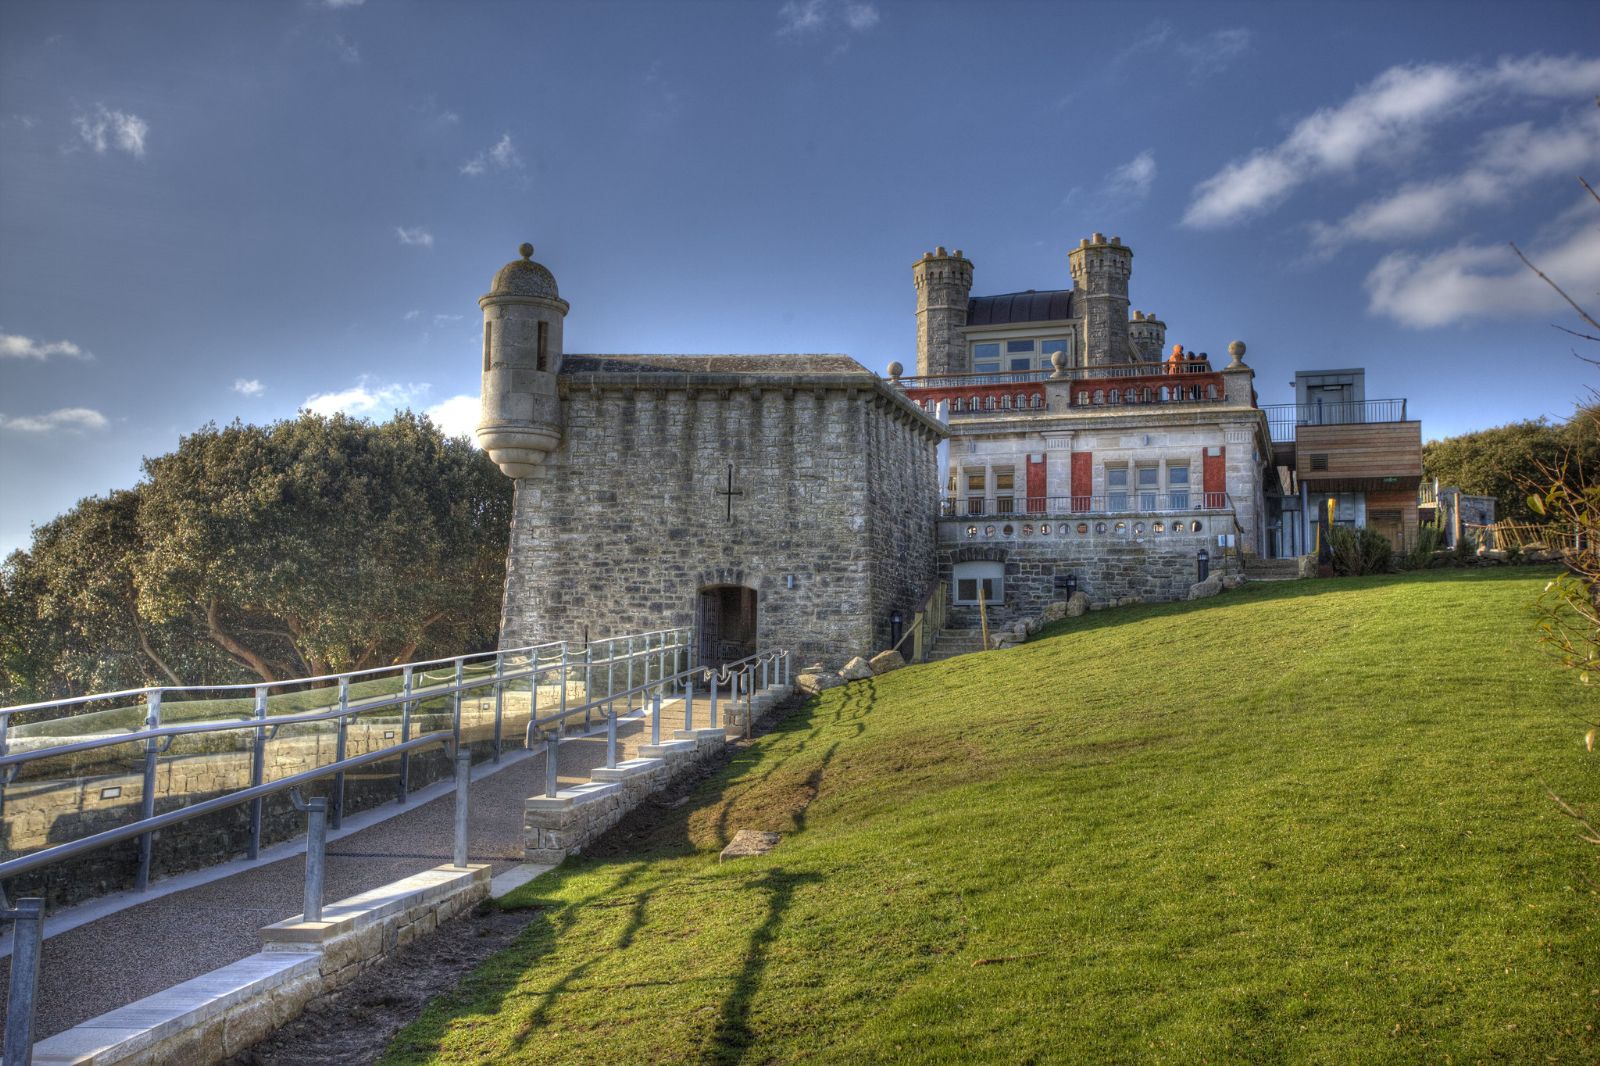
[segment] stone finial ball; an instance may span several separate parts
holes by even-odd
[[[903,375],[904,369],[903,365],[897,361],[892,361],[887,368],[889,378],[892,380],[897,380]]]
[[[534,251],[533,244],[524,241],[519,247],[519,252],[523,259],[530,259]]]
[[[1051,362],[1053,367],[1057,370],[1065,370],[1067,358],[1064,350],[1058,350],[1051,354]]]
[[[1246,346],[1243,341],[1235,340],[1229,344],[1228,349],[1229,354],[1236,359],[1241,359],[1244,355],[1246,351]]]

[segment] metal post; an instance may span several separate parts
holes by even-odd
[[[661,694],[659,690],[652,696],[651,725],[651,739],[652,745],[659,745],[661,741]]]
[[[566,641],[561,641],[561,657],[559,669],[560,689],[559,709],[561,717],[556,721],[558,730],[565,730],[565,716],[567,705],[568,650]]]
[[[0,715],[0,756],[8,755],[8,739],[9,715]],[[0,817],[4,817],[5,801],[5,789],[7,782],[7,774],[0,772]]]
[[[752,736],[753,718],[754,682],[755,682],[754,665],[747,668],[746,691],[746,703],[745,728],[744,734],[747,739]]]
[[[530,669],[529,692],[530,705],[529,712],[529,730],[537,719],[537,696],[540,671],[538,661],[538,653],[536,649],[528,654],[528,662]]]
[[[403,682],[402,695],[406,697],[402,703],[401,744],[410,740],[411,726],[412,702],[409,698],[413,688],[413,667],[407,664],[403,669]],[[409,785],[410,751],[406,750],[400,755],[400,767],[398,791],[398,802],[403,804],[407,800]]]
[[[463,868],[467,865],[468,851],[468,812],[471,760],[470,750],[458,746],[455,759],[455,799],[453,865],[458,868]]]
[[[16,908],[4,913],[13,920],[13,947],[7,1005],[7,1016],[3,1049],[3,1061],[6,1066],[31,1066],[33,1045],[32,1033],[37,995],[39,966],[42,949],[42,928],[45,902],[44,898],[30,897],[17,900]]]
[[[617,764],[617,717],[613,708],[607,714],[607,743],[606,768],[614,768]]]
[[[692,679],[685,682],[684,713],[685,730],[693,730],[693,686]]]
[[[589,713],[594,708],[590,702],[594,699],[595,681],[595,667],[594,644],[584,642],[584,731],[589,731]]]
[[[459,746],[462,740],[462,702],[464,675],[464,658],[454,659],[453,683],[454,688],[452,705],[453,711],[452,732],[455,743]]]
[[[634,638],[631,634],[628,638],[627,665],[627,687],[629,691],[627,698],[627,709],[631,714],[634,683],[634,659],[635,653]]]
[[[252,746],[251,787],[260,786],[264,780],[264,760],[266,740],[267,686],[258,686],[255,690],[254,718],[262,724],[255,729]],[[263,798],[258,797],[250,804],[248,858],[253,860],[259,857],[263,825]]]
[[[615,638],[608,638],[606,642],[606,652],[605,656],[606,666],[606,694],[609,699],[615,691],[615,665],[614,661],[615,643]],[[608,711],[614,711],[614,706],[608,701]]]
[[[504,698],[504,686],[503,677],[504,669],[503,654],[497,650],[495,664],[495,672],[496,680],[494,686],[495,710],[492,760],[497,764],[500,760],[502,749],[502,737]]]
[[[308,922],[320,922],[321,918],[326,859],[326,838],[328,826],[328,799],[316,798],[294,804],[304,809],[308,816],[307,833],[306,869],[302,920]],[[291,795],[298,800],[298,790]]]
[[[546,735],[546,796],[552,798],[556,796],[558,791],[558,756],[559,732],[552,732]]]
[[[336,740],[335,763],[342,763],[347,756],[348,714],[348,693],[349,679],[347,675],[339,678],[339,708],[341,712],[338,721]],[[331,807],[331,824],[334,829],[341,828],[345,791],[345,773],[341,770],[335,776]]]
[[[710,680],[710,700],[709,721],[710,727],[716,727],[718,723],[718,703],[719,671],[714,669],[708,672]]]
[[[141,819],[153,818],[155,811],[156,774],[158,754],[158,741],[152,737],[146,743],[141,802]],[[135,884],[135,891],[144,892],[148,886],[153,850],[153,834],[145,833],[139,837],[139,861]],[[160,727],[161,692],[158,688],[147,695],[146,729],[153,730]]]
[[[666,665],[666,652],[667,635],[663,632],[661,646],[659,653],[658,672],[658,679],[662,681],[664,687],[667,676]]]

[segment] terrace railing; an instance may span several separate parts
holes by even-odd
[[[941,501],[940,518],[1083,515],[1136,515],[1230,510],[1231,502],[1226,492],[1135,492],[1081,496],[1032,496],[969,498]]]
[[[1361,401],[1265,405],[1260,408],[1266,414],[1272,441],[1287,443],[1295,440],[1298,427],[1400,422],[1407,421],[1407,402],[1404,397]]]
[[[1144,362],[1068,367],[1059,371],[1052,369],[964,374],[933,375],[895,378],[890,380],[908,389],[931,388],[953,388],[971,386],[1005,386],[1023,383],[1054,381],[1080,381],[1110,378],[1157,378],[1171,375],[1211,373],[1213,369],[1207,360],[1189,360],[1171,367],[1163,362]]]

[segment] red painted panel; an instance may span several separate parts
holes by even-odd
[[[1213,448],[1206,448],[1203,460],[1203,491],[1206,495],[1205,507],[1221,506],[1220,495],[1226,493],[1225,462],[1225,447],[1219,446],[1214,449],[1217,454],[1211,454]],[[1218,503],[1212,504],[1212,499],[1217,499]]]
[[[1071,480],[1072,510],[1076,512],[1090,510],[1093,484],[1093,452],[1072,452],[1071,457]]]
[[[1036,460],[1030,456],[1027,465],[1027,501],[1026,508],[1029,513],[1042,513],[1046,510],[1047,484],[1047,458],[1042,455]]]

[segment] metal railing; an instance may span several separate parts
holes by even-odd
[[[123,744],[144,744],[146,770],[140,817],[131,822],[0,862],[0,883],[127,840],[140,840],[139,891],[148,888],[154,834],[168,827],[246,804],[252,806],[250,859],[259,855],[262,800],[287,792],[295,808],[307,815],[307,852],[302,916],[307,922],[321,919],[328,827],[337,828],[345,773],[380,761],[401,758],[397,801],[405,802],[410,753],[436,745],[454,753],[455,811],[452,860],[460,868],[467,863],[467,808],[472,754],[462,738],[461,697],[485,689],[492,691],[495,711],[493,759],[500,758],[505,694],[508,686],[528,684],[530,718],[524,741],[531,751],[537,732],[546,744],[548,796],[557,793],[559,744],[580,715],[586,728],[598,712],[606,717],[607,767],[616,767],[618,706],[649,708],[652,742],[659,743],[663,697],[675,690],[685,695],[685,729],[694,729],[694,692],[697,681],[709,687],[709,726],[718,726],[720,696],[745,703],[745,730],[749,733],[756,691],[790,681],[790,652],[769,650],[713,667],[689,666],[690,630],[675,629],[585,643],[580,657],[564,642],[402,665],[398,692],[352,702],[350,680],[384,671],[367,671],[259,685],[221,687],[252,692],[252,712],[247,718],[161,724],[163,696],[198,687],[159,687],[0,708],[0,724],[22,712],[134,696],[145,699],[144,729],[87,737],[37,749],[0,754],[0,782],[8,782],[29,762]],[[243,730],[253,731],[251,786],[156,814],[154,762],[178,737]],[[5,1040],[5,1063],[29,1061],[45,900],[35,897],[22,899],[12,908],[0,889],[0,920],[11,920],[16,931]],[[337,758],[329,764],[264,782],[263,744],[285,726],[338,721]],[[343,744],[349,718],[394,708],[402,713],[402,734],[397,743],[350,757]],[[338,694],[328,706],[284,715],[265,715],[268,688],[314,681],[335,683],[324,691]],[[448,726],[410,735],[411,711],[420,702],[442,698],[453,705]],[[540,716],[537,690],[552,674],[559,691],[555,712]],[[305,800],[301,787],[332,777],[331,795]],[[417,687],[415,679],[448,664],[447,681]],[[568,694],[581,675],[584,699],[574,704]],[[468,662],[493,668],[469,677]]]
[[[1285,443],[1295,441],[1298,427],[1307,426],[1355,425],[1373,423],[1407,422],[1407,401],[1404,397],[1361,401],[1318,402],[1307,404],[1288,404],[1262,405],[1261,410],[1266,414],[1272,441]]]
[[[1229,510],[1231,505],[1227,492],[1143,492],[1135,490],[1124,493],[1082,496],[1032,496],[969,498],[941,501],[940,518],[1013,518],[1070,515],[1134,515],[1218,511]]]
[[[981,373],[935,375],[891,378],[891,382],[908,389],[935,388],[953,388],[973,386],[999,386],[1048,381],[1081,381],[1111,378],[1142,377],[1159,378],[1167,375],[1209,373],[1213,370],[1208,360],[1191,360],[1172,365],[1159,361],[1068,367],[1061,370],[1050,369]]]

